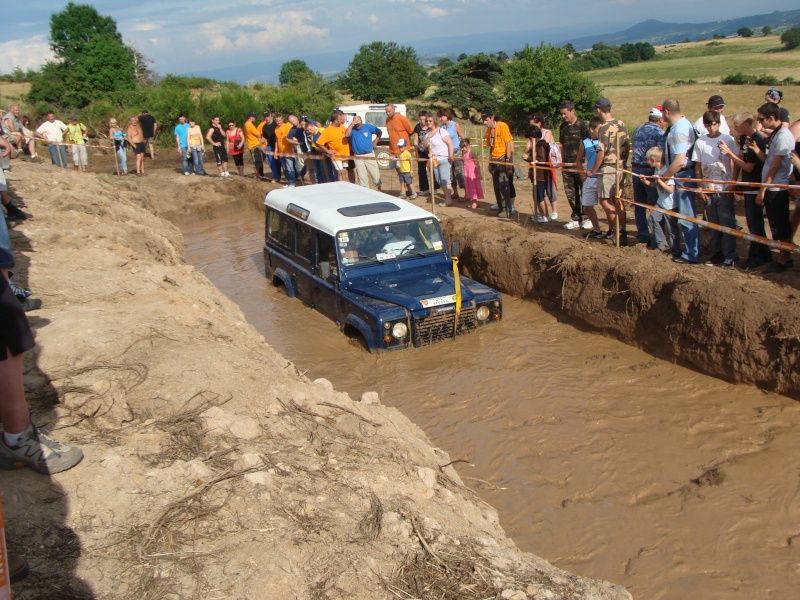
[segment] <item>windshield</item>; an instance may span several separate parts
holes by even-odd
[[[444,251],[444,244],[438,220],[431,218],[414,221],[365,228],[339,232],[337,236],[337,244],[342,266],[372,264],[413,256],[423,256]]]

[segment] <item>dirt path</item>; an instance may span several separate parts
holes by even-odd
[[[220,209],[230,202],[262,202],[265,184],[179,176],[169,169],[155,169],[146,177],[81,174],[41,164],[15,163],[10,179],[13,194],[36,217],[12,229],[18,283],[31,286],[45,306],[29,316],[37,336],[37,347],[26,359],[26,388],[35,419],[59,438],[81,444],[87,458],[74,470],[49,478],[27,471],[1,473],[10,550],[28,554],[33,573],[15,588],[15,598],[483,598],[630,598],[628,593],[607,583],[577,578],[515,548],[499,527],[496,512],[464,486],[445,452],[431,447],[423,433],[396,410],[382,406],[375,393],[353,400],[323,380],[311,382],[267,346],[234,305],[183,259],[179,230],[155,213],[178,220]]]

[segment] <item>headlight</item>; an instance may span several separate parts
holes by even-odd
[[[487,321],[490,315],[490,311],[487,306],[483,305],[478,308],[476,314],[478,321]]]
[[[403,322],[398,322],[393,326],[392,330],[392,334],[396,339],[400,339],[406,336],[408,332],[408,326]]]

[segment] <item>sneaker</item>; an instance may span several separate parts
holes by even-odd
[[[437,202],[437,205],[441,207],[452,207],[452,201],[449,205],[445,202]]]
[[[428,190],[426,191],[420,191],[419,194],[421,196],[426,196],[430,195],[430,191]]]
[[[42,305],[42,301],[40,299],[32,298],[25,298],[24,300],[20,299],[24,312],[28,312],[39,309]]]
[[[615,229],[610,229],[604,234],[603,235],[603,239],[614,239],[615,237]]]
[[[6,219],[9,220],[23,220],[28,219],[33,217],[33,215],[22,210],[16,206],[13,202],[10,202],[5,206],[7,214]]]
[[[575,220],[570,220],[566,224],[562,225],[563,229],[572,230],[580,228],[581,226],[580,222],[579,222]]]
[[[417,198],[419,196],[415,193],[412,193],[408,198],[412,200]]]
[[[13,282],[9,281],[9,285],[13,294],[22,302],[27,298],[31,296],[32,291],[28,288],[22,288],[18,286]]]
[[[709,260],[705,262],[705,266],[718,266],[724,262],[724,256],[718,254],[714,254]]]
[[[500,206],[499,205],[495,203],[496,204],[492,204],[489,208],[489,210],[500,210]]]
[[[509,210],[510,215],[515,215],[517,212],[517,210],[515,206],[511,206],[510,211]]]
[[[557,221],[558,219],[558,214],[557,212],[553,212],[550,216],[550,221]]]
[[[592,230],[592,224],[590,219],[584,219],[582,223],[581,224],[581,228],[584,230]]]
[[[403,199],[403,200],[407,199],[407,195],[405,193],[401,193],[398,197],[399,199]]]
[[[717,266],[721,268],[725,268],[728,269],[735,267],[738,259],[725,259],[723,262],[718,264]]]
[[[44,433],[37,430],[32,422],[25,431],[18,444],[12,447],[7,445],[4,438],[0,436],[0,468],[8,470],[29,467],[40,473],[47,474],[58,473],[69,469],[78,464],[83,458],[83,454],[80,448],[62,443],[54,440]]]
[[[186,172],[184,172],[184,175],[187,176],[191,175],[190,173]]]
[[[598,230],[591,230],[589,234],[585,235],[586,239],[603,239],[605,234],[602,231]]]
[[[697,264],[697,263],[686,259],[681,256],[676,256],[678,257],[673,257],[672,261],[675,263],[680,264]]]
[[[781,273],[786,272],[788,268],[787,265],[780,263],[776,261],[773,261],[761,272],[766,273]]]
[[[547,223],[550,221],[547,217],[543,215],[539,215],[536,219],[538,223],[542,224]],[[535,218],[532,214],[531,219]]]

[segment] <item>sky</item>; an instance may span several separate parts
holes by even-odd
[[[677,23],[713,21],[775,11],[798,9],[797,0],[773,0],[766,9],[749,0],[659,0],[380,0],[376,2],[336,2],[316,0],[136,0],[124,3],[117,0],[96,0],[90,3],[103,15],[114,17],[124,40],[150,59],[154,72],[183,74],[217,70],[264,61],[281,61],[352,50],[354,55],[360,45],[376,41],[391,41],[413,46],[415,41],[505,31],[562,31],[574,27],[576,34],[559,39],[618,31],[650,18]],[[9,73],[17,66],[36,69],[52,56],[48,44],[50,14],[63,10],[66,3],[47,0],[15,1],[13,10],[6,7],[0,37],[0,73]],[[468,40],[463,51],[469,54]],[[306,61],[316,71],[313,60]],[[346,59],[340,70],[347,68]]]

